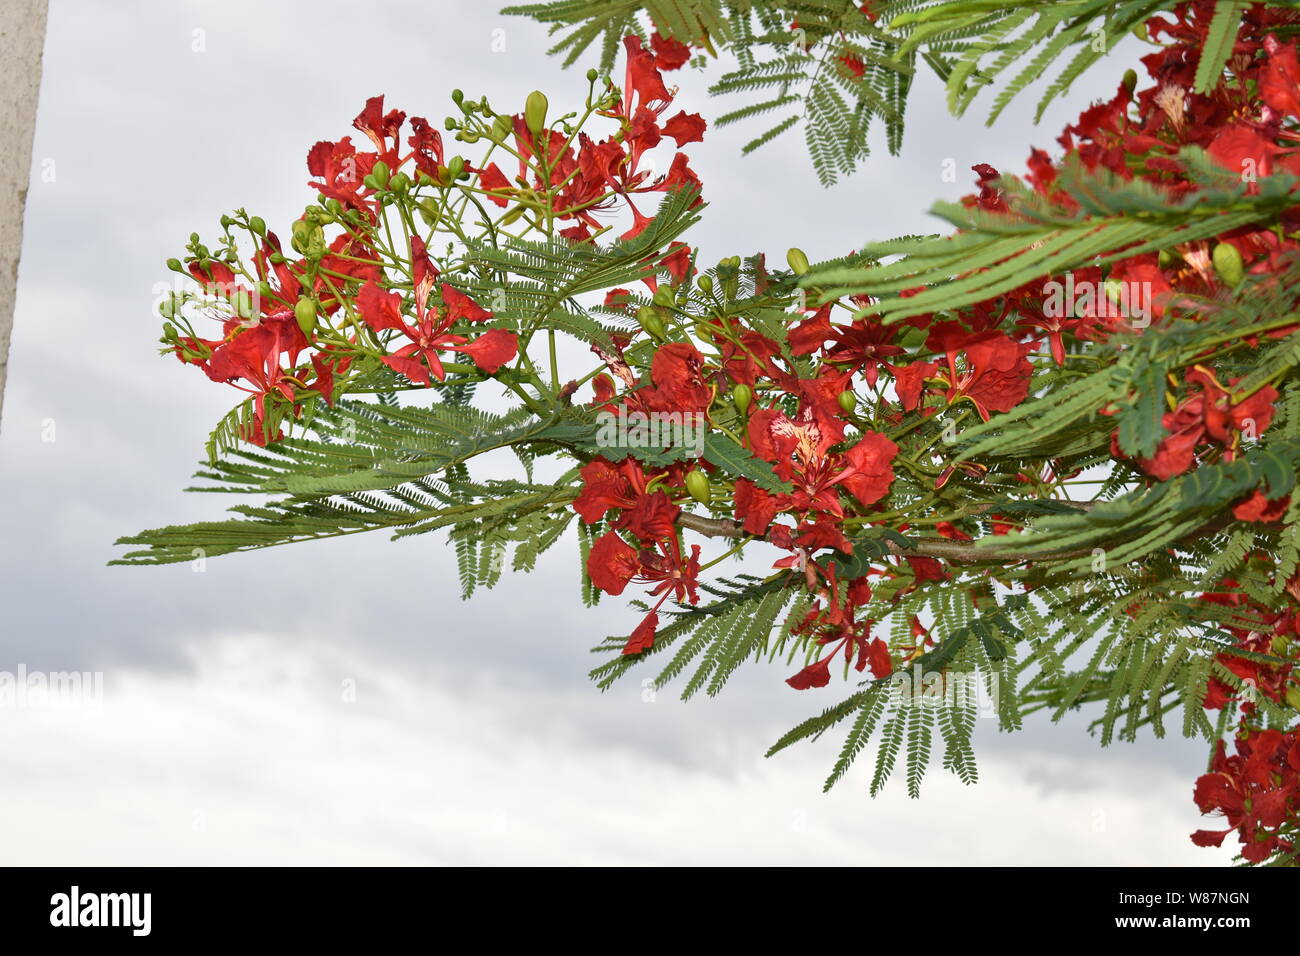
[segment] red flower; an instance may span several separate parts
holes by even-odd
[[[892,462],[900,449],[884,435],[873,432],[866,432],[861,440],[844,454],[849,466],[834,479],[841,484],[864,505],[874,504],[887,494],[894,477]]]
[[[965,367],[959,368],[957,351],[947,352],[950,386],[947,397],[949,403],[963,397],[969,399],[975,406],[982,419],[987,420],[991,411],[1008,412],[1025,399],[1028,393],[1032,367],[1025,357],[1026,348],[1000,333],[965,345]]]
[[[596,587],[614,596],[619,596],[641,567],[636,550],[626,543],[616,532],[610,531],[601,536],[594,544],[588,556],[587,565],[588,575]]]
[[[672,137],[680,148],[691,142],[702,142],[707,125],[703,118],[697,113],[688,114],[684,111],[680,111],[664,123],[662,130],[664,134]]]
[[[426,304],[435,273],[431,266],[419,267],[419,256],[413,256],[416,263],[416,324],[408,325],[402,315],[403,296],[395,292],[386,292],[372,280],[365,282],[357,297],[357,306],[363,320],[375,331],[392,330],[400,332],[413,343],[382,358],[383,363],[418,384],[429,385],[432,377],[442,381],[445,374],[438,352],[448,350],[464,352],[483,370],[492,375],[517,354],[517,341],[515,333],[495,328],[473,341],[448,331],[457,320],[480,321],[493,317],[467,296],[445,283],[440,288],[446,306],[441,318],[437,309]]]
[[[655,388],[645,390],[644,396],[647,407],[657,411],[705,412],[712,400],[712,389],[703,382],[703,355],[690,343],[670,342],[659,347],[651,363],[651,378]]]

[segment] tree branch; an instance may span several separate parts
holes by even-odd
[[[1011,564],[1072,559],[1092,554],[1095,548],[1083,547],[1056,551],[1027,553],[1022,551],[998,549],[992,550],[975,546],[976,542],[966,542],[940,537],[924,537],[914,539],[914,548],[904,548],[888,538],[884,542],[890,553],[898,556],[927,557],[960,564]],[[711,537],[741,538],[747,535],[739,521],[723,518],[710,518],[684,512],[679,515],[677,523],[683,527]],[[1233,520],[1230,514],[1214,518],[1180,540],[1198,537],[1220,530]],[[1091,510],[1092,502],[1077,502],[1081,510]],[[771,540],[766,534],[762,540]]]

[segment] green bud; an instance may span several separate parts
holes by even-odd
[[[451,94],[452,101],[458,106],[461,105],[464,99],[464,94],[462,90],[458,89],[454,89]]]
[[[1179,257],[1170,249],[1160,249],[1158,257],[1158,264],[1161,269],[1168,268],[1176,263]]]
[[[403,193],[408,189],[411,184],[410,177],[403,171],[399,171],[391,177],[389,184],[389,188],[398,193]]]
[[[672,289],[666,286],[661,286],[656,289],[653,298],[653,302],[657,305],[666,308],[673,308],[676,304],[675,296]]]
[[[638,321],[644,331],[653,338],[661,341],[666,338],[666,327],[659,309],[652,306],[640,306],[637,316]]]
[[[179,259],[175,258],[169,258],[166,263],[167,266],[170,271],[176,272],[184,274],[183,266]]]
[[[742,383],[738,383],[732,390],[732,397],[738,410],[742,415],[746,413],[752,403],[753,395],[752,388],[746,384]]]
[[[808,271],[810,266],[807,255],[800,248],[790,248],[787,253],[787,261],[795,275],[803,275]]]
[[[587,72],[586,76],[589,83],[594,83],[598,79],[599,73],[595,68],[590,68]]]
[[[1103,284],[1104,291],[1110,301],[1114,303],[1118,303],[1122,302],[1124,293],[1124,285],[1120,280],[1113,278],[1107,278]]]
[[[249,221],[249,226],[252,232],[258,235],[264,235],[266,231],[266,223],[260,216],[252,216]]]
[[[851,390],[845,390],[838,395],[837,401],[842,410],[846,413],[851,413],[856,409],[857,401],[855,393]]]
[[[1123,84],[1131,94],[1137,86],[1138,78],[1135,70],[1130,68],[1125,71],[1122,80]]]
[[[1223,242],[1216,245],[1212,253],[1212,259],[1214,267],[1221,280],[1229,287],[1235,287],[1244,279],[1245,271],[1242,256],[1238,249],[1230,243]]]
[[[693,469],[685,475],[685,487],[691,497],[702,504],[708,505],[711,497],[709,480],[702,470]]]
[[[381,160],[374,163],[371,171],[377,180],[386,184],[391,174],[389,167],[384,161]]]
[[[311,298],[301,297],[295,305],[295,318],[299,327],[305,336],[311,336],[316,324],[317,311],[315,302]]]
[[[247,290],[239,289],[234,294],[231,300],[232,310],[242,319],[250,319],[253,315],[253,299],[251,294]]]
[[[713,290],[713,281],[711,277],[707,275],[699,275],[696,281],[698,288],[707,295],[711,295]]]
[[[535,90],[527,96],[524,113],[525,123],[530,132],[536,137],[545,127],[546,115],[548,107],[547,97],[541,92]]]

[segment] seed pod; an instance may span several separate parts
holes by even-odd
[[[315,327],[317,314],[316,304],[312,299],[305,297],[299,299],[295,306],[295,316],[298,326],[305,336],[310,337]]]
[[[652,306],[640,306],[637,315],[638,321],[644,331],[656,340],[664,340],[666,336],[666,327],[659,310]]]
[[[732,397],[738,410],[742,415],[746,413],[752,402],[753,394],[751,387],[743,383],[739,383],[732,389]]]
[[[842,410],[847,413],[851,413],[856,409],[857,401],[855,393],[851,390],[845,390],[838,395],[838,403]]]
[[[1245,272],[1242,256],[1238,249],[1230,243],[1224,242],[1215,246],[1212,255],[1213,265],[1220,279],[1229,287],[1235,287],[1243,280]]]
[[[795,275],[803,275],[809,270],[810,266],[807,255],[800,248],[789,248],[787,255],[787,261]]]
[[[530,132],[535,136],[539,135],[544,128],[548,106],[547,98],[542,92],[535,90],[527,96],[524,113],[525,123]]]
[[[685,487],[691,497],[702,504],[708,505],[711,497],[709,480],[702,470],[694,469],[685,474]]]

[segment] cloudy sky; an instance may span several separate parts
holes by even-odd
[[[1200,824],[1189,795],[1205,756],[1201,744],[1171,740],[1098,748],[1080,719],[1007,737],[979,727],[980,784],[966,788],[934,767],[921,800],[908,800],[900,780],[870,800],[867,758],[828,796],[819,788],[840,741],[806,745],[767,761],[761,754],[785,729],[836,698],[789,690],[783,667],[748,667],[718,699],[679,703],[671,688],[648,694],[633,680],[602,695],[586,678],[592,644],[633,620],[618,600],[583,609],[573,542],[548,552],[534,575],[506,577],[497,590],[460,602],[454,556],[441,538],[351,538],[167,568],[106,568],[116,537],[148,527],[218,515],[220,501],[183,493],[209,429],[236,397],[156,352],[155,287],[192,230],[211,235],[221,213],[242,205],[283,229],[310,199],[303,157],[313,141],[342,136],[369,95],[440,123],[456,86],[505,108],[540,86],[555,104],[582,96],[584,77],[546,56],[547,35],[533,23],[494,15],[492,4],[425,1],[364,6],[334,2],[52,2],[0,449],[0,671],[103,671],[102,702],[0,708],[0,836],[6,862],[37,864],[254,863],[381,863],[1210,864],[1224,857],[1192,847],[1186,835]],[[801,246],[816,260],[882,237],[935,229],[924,209],[970,189],[941,179],[946,159],[962,171],[981,161],[1012,172],[1094,96],[1112,90],[1126,62],[1095,71],[1036,128],[1027,97],[989,131],[978,116],[952,121],[932,78],[920,81],[902,156],[881,155],[831,191],[817,187],[796,133],[744,159],[738,151],[754,129],[713,130],[691,153],[710,205],[695,239],[705,259]],[[686,71],[678,103],[709,118],[730,106],[705,96],[706,76]]]

